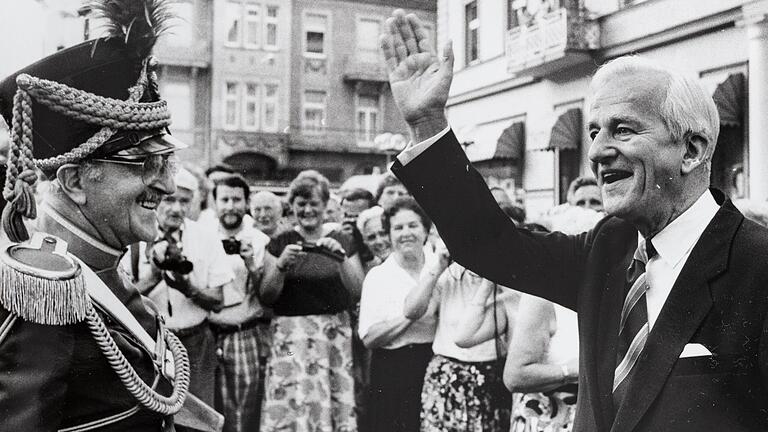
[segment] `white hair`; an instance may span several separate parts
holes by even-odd
[[[376,218],[381,219],[384,209],[379,206],[375,206],[368,209],[363,210],[358,216],[356,223],[358,230],[362,233],[367,223]]]
[[[698,135],[706,140],[709,144],[703,159],[709,164],[715,149],[719,132],[720,121],[717,108],[711,95],[707,92],[698,78],[672,70],[650,60],[637,56],[624,56],[613,60],[600,67],[593,77],[591,84],[592,90],[601,87],[615,77],[636,74],[658,73],[666,79],[666,95],[659,108],[658,113],[665,123],[674,141],[681,142],[690,134]]]

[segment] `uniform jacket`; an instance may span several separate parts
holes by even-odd
[[[161,430],[164,421],[160,415],[140,407],[134,397],[128,392],[99,349],[85,323],[60,326],[35,324],[18,319],[9,327],[9,312],[0,306],[0,431],[27,432],[52,432],[93,422],[96,431],[156,432]],[[64,238],[69,242],[71,252],[91,267],[137,319],[150,335],[156,335],[158,326],[156,316],[151,307],[135,288],[125,285],[113,266],[105,269],[101,264],[111,260],[116,266],[118,257],[110,256],[84,242],[79,242],[68,233],[49,231]],[[119,348],[143,380],[151,385],[156,377],[152,356],[134,336],[103,314],[106,325]],[[162,378],[158,384],[162,394],[169,395],[169,383]]]
[[[454,260],[497,283],[549,299],[578,312],[580,344],[580,369],[577,417],[573,431],[768,431],[768,231],[743,217],[718,191],[712,191],[721,207],[693,249],[659,315],[633,373],[627,395],[621,406],[613,407],[612,388],[620,314],[623,303],[626,272],[637,245],[638,231],[630,224],[616,217],[606,217],[590,232],[577,236],[533,234],[516,228],[496,204],[481,176],[472,167],[451,131],[405,167],[397,161],[392,169],[433,219]],[[713,356],[678,358],[687,343],[702,343]]]

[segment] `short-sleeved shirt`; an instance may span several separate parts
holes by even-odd
[[[193,270],[189,275],[192,284],[202,290],[211,289],[232,282],[234,275],[226,260],[226,255],[216,232],[205,227],[194,221],[186,219],[181,232],[181,248],[184,255],[193,265]],[[209,312],[199,306],[181,292],[169,286],[162,280],[158,285],[149,292],[148,296],[157,305],[159,310],[166,319],[166,325],[172,329],[180,329],[189,328],[205,321],[208,316]],[[142,241],[140,257],[140,277],[146,277],[150,270],[149,258],[145,252],[146,244]],[[122,263],[126,268],[130,268],[130,261],[125,261],[131,257],[127,254]]]
[[[307,253],[305,257],[286,273],[282,292],[272,307],[276,316],[294,316],[334,314],[350,309],[352,305],[352,298],[349,292],[342,283],[339,264],[331,258],[315,253]],[[278,258],[287,245],[294,244],[305,241],[302,235],[293,229],[280,234],[269,242],[267,249],[273,256]],[[355,255],[357,251],[352,237],[339,231],[333,231],[326,236],[337,240],[345,250],[348,257]]]
[[[234,325],[241,324],[253,318],[263,316],[265,311],[258,300],[257,293],[246,290],[246,286],[249,276],[248,271],[242,258],[239,254],[225,255],[225,261],[234,273],[234,282],[224,290],[224,307],[219,313],[211,313],[209,318],[212,323],[223,325]],[[257,267],[262,267],[265,251],[265,247],[269,241],[269,237],[254,227],[244,224],[243,229],[234,236],[238,241],[250,243],[253,249],[253,260]],[[230,238],[219,231],[218,235],[220,239]],[[220,240],[218,246],[223,247]]]
[[[417,287],[418,281],[399,265],[392,253],[382,264],[371,269],[364,280],[360,304],[359,334],[362,339],[367,335],[371,327],[379,323],[399,318],[404,318],[405,300],[409,293]],[[431,304],[427,311],[422,317],[415,321],[405,330],[381,348],[388,349],[396,349],[411,344],[433,343],[436,326],[435,306]]]

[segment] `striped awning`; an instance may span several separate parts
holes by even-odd
[[[525,143],[525,130],[523,122],[516,122],[503,130],[497,141],[496,147],[493,158],[496,159],[508,159],[521,160],[524,151]]]
[[[580,108],[573,108],[566,111],[560,115],[552,127],[551,131],[549,144],[540,150],[578,150],[581,144],[583,128],[582,111]]]
[[[730,75],[721,83],[717,87],[712,96],[714,100],[718,110],[720,118],[720,124],[726,126],[738,127],[743,124],[744,114],[744,110],[746,102],[746,95],[745,91],[746,81],[746,76],[742,73],[735,73]]]

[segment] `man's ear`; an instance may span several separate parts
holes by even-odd
[[[702,165],[707,163],[706,159],[710,145],[715,145],[709,143],[707,139],[701,135],[689,132],[683,137],[684,151],[682,160],[681,173],[684,174],[689,174]]]
[[[59,184],[60,189],[64,193],[75,203],[79,205],[84,205],[86,202],[86,195],[83,186],[83,179],[79,165],[71,164],[66,164],[57,169],[56,174],[56,178]]]

